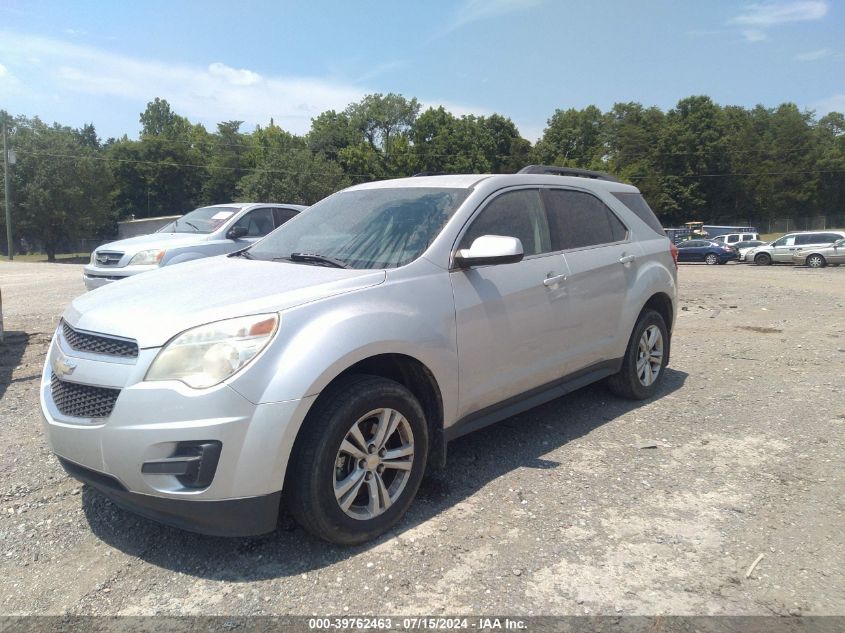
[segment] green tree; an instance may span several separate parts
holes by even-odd
[[[97,138],[92,125],[80,131],[58,125],[48,126],[36,118],[30,119],[16,118],[13,138],[18,160],[12,173],[16,200],[13,209],[16,234],[34,242],[41,242],[50,262],[55,260],[55,255],[63,245],[77,237],[95,237],[112,231],[114,219],[109,195],[112,185],[111,176],[104,161],[99,160],[98,150],[89,143],[91,136]]]
[[[210,136],[204,149],[207,153],[206,165],[208,174],[202,185],[202,204],[216,204],[228,202],[234,200],[237,195],[239,182],[245,171],[249,146],[248,137],[240,132],[241,121],[228,121],[217,124],[218,129],[216,134]]]
[[[306,141],[310,150],[330,160],[337,160],[340,152],[347,147],[364,141],[363,134],[352,126],[349,116],[345,113],[329,110],[312,119],[311,129],[306,137]]]
[[[535,147],[533,152],[534,160],[539,163],[584,168],[594,167],[604,154],[604,149],[601,143],[604,119],[600,110],[593,105],[581,110],[572,109],[562,110],[558,109],[549,120],[542,137]]]
[[[347,107],[345,113],[349,120],[352,128],[358,130],[372,147],[379,150],[388,158],[391,153],[391,142],[396,136],[406,134],[410,131],[420,110],[420,103],[414,98],[409,100],[400,95],[389,93],[387,95],[379,94],[366,95],[362,100]]]
[[[239,191],[242,199],[303,204],[312,204],[351,183],[338,164],[310,151],[304,139],[292,135],[273,124],[265,128],[258,127],[252,135],[252,147],[248,157],[251,171],[242,177],[239,183]]]

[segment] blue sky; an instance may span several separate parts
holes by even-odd
[[[155,96],[168,99],[176,111],[213,129],[216,122],[233,119],[246,120],[246,130],[271,119],[294,133],[306,133],[312,117],[327,109],[340,109],[370,92],[396,92],[431,105],[443,105],[456,114],[498,112],[513,119],[525,136],[534,142],[555,109],[595,104],[604,109],[622,100],[669,108],[686,95],[706,94],[723,104],[774,106],[787,100],[819,112],[845,111],[845,3],[825,0],[784,0],[773,2],[729,2],[714,0],[549,0],[287,1],[67,1],[0,0],[0,108],[74,126],[93,121],[102,137],[139,134],[138,115]]]

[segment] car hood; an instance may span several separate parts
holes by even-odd
[[[127,253],[135,253],[145,250],[159,248],[163,249],[203,242],[208,240],[209,234],[171,233],[153,233],[120,240],[98,246],[96,251],[117,251]]]
[[[199,325],[232,317],[280,311],[313,301],[383,283],[386,277],[385,270],[356,270],[280,262],[258,261],[223,256],[204,259],[164,268],[116,282],[90,292],[75,299],[65,312],[64,319],[72,326],[79,329],[135,339],[141,348],[158,347],[180,332]]]

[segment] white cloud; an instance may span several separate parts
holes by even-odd
[[[474,22],[528,9],[538,6],[546,0],[463,0],[459,7],[455,10],[451,18],[443,28],[439,34],[442,35],[460,28]]]
[[[252,71],[244,69],[235,69],[218,62],[208,65],[208,70],[211,75],[218,77],[231,84],[237,86],[247,86],[256,84],[261,81],[261,76]]]
[[[766,33],[758,29],[746,29],[742,31],[743,38],[750,42],[755,42],[762,41],[767,39]]]
[[[825,0],[798,0],[800,1],[776,2],[767,2],[750,5],[744,12],[732,18],[731,23],[752,27],[763,28],[790,22],[819,20],[828,13],[829,5]]]
[[[0,78],[2,78],[8,75],[8,70],[4,65],[0,64]]]
[[[838,94],[811,104],[811,109],[815,110],[818,115],[824,115],[831,112],[845,113],[845,94]]]
[[[113,53],[103,49],[47,38],[0,31],[0,59],[20,77],[26,77],[26,86],[32,94],[56,94],[68,103],[84,94],[122,101],[139,113],[155,96],[167,99],[175,111],[212,129],[221,120],[244,120],[248,126],[266,125],[271,118],[285,129],[301,135],[310,129],[310,119],[328,109],[341,110],[371,91],[355,83],[312,77],[280,76],[263,75],[248,69],[234,68],[218,61],[202,66],[137,58]],[[443,104],[456,114],[471,113],[485,114],[483,109]],[[5,83],[9,71],[4,64],[0,75]],[[424,103],[440,105],[434,100],[421,99]]]
[[[828,0],[790,0],[792,1],[767,2],[748,5],[746,9],[729,20],[729,24],[745,27],[740,31],[748,42],[756,42],[768,39],[766,30],[775,26],[788,23],[820,20],[826,16],[829,10]]]
[[[820,60],[834,55],[834,51],[828,47],[821,49],[799,53],[794,56],[795,60],[804,62]]]

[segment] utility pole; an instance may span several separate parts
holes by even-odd
[[[7,125],[4,120],[2,129],[3,139],[4,184],[5,202],[5,214],[6,230],[8,253],[8,259],[12,262],[14,249],[12,238],[11,210],[10,203],[10,186],[9,163],[9,158],[7,136]]]

